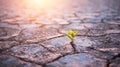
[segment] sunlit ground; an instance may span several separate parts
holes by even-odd
[[[38,9],[43,8],[44,9],[51,8],[58,4],[59,6],[59,2],[63,0],[24,0],[24,4],[29,8],[34,9]]]
[[[1,8],[0,13],[1,13],[0,16],[1,16],[0,18],[2,21],[6,21],[10,20],[11,21],[18,20],[18,22],[22,22],[24,23],[29,22],[30,24],[31,20],[33,22],[44,23],[49,24],[49,20],[51,23],[51,19],[60,20],[60,22],[57,23],[61,23],[61,20],[64,21],[65,19],[65,21],[72,18],[74,19],[75,18],[79,19],[90,18],[94,18],[94,16],[95,16],[99,17],[98,16],[102,17],[106,16],[106,14],[110,15],[112,10],[112,14],[114,10],[117,12],[118,7],[115,1],[110,1],[110,4],[109,2],[108,4],[109,0],[104,0],[106,1],[100,0],[73,0],[75,1],[71,0],[0,0],[0,10]],[[77,16],[77,17],[75,16],[76,14]],[[52,22],[54,23],[53,20]]]

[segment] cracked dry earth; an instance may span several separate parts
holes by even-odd
[[[71,0],[60,1],[58,5],[54,6],[51,7],[53,8],[39,9],[35,8],[31,9],[22,2],[26,0],[0,0],[0,67],[120,67],[120,0],[74,0],[74,2]],[[74,31],[78,31],[79,33],[75,39],[74,44],[75,48],[74,49],[70,43],[70,39],[65,36],[65,34],[69,32],[70,29],[73,29]],[[73,50],[76,49],[76,51]]]

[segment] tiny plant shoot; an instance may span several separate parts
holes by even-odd
[[[74,38],[77,36],[78,32],[74,32],[73,30],[70,30],[68,34],[65,35],[72,41],[70,43],[74,50],[74,52],[78,51],[76,49],[76,47],[74,43]]]
[[[73,42],[75,37],[77,36],[78,32],[74,32],[73,30],[70,30],[68,34],[65,35],[72,41],[70,42]]]

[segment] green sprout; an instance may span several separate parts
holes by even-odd
[[[73,30],[70,30],[68,34],[65,35],[72,41],[70,42],[73,42],[75,37],[77,36],[78,32],[74,32]]]
[[[73,30],[70,30],[68,34],[65,35],[72,41],[70,43],[73,48],[74,52],[78,51],[76,49],[76,47],[74,43],[74,39],[78,34],[78,32],[74,32]]]

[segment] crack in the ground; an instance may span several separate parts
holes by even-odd
[[[86,35],[87,34],[83,35],[78,34],[77,36],[82,36],[93,37],[99,37],[108,35],[115,34],[120,34],[120,33],[116,33],[112,32],[114,33],[104,34],[95,35],[97,34],[90,35],[92,34]]]
[[[114,60],[119,57],[120,57],[120,54],[114,56],[112,56],[114,57],[108,60],[107,61],[107,66],[105,67],[110,67],[110,65],[112,62],[112,60]]]
[[[64,37],[66,35],[60,34],[62,35],[51,37],[50,37],[46,39],[40,40],[34,42],[30,42],[28,41],[27,43],[27,40],[23,41],[21,41],[22,43],[29,44],[36,44],[44,42],[55,38]]]
[[[40,43],[40,47],[41,46],[47,50],[52,53],[53,53],[55,52],[50,49],[46,47],[45,47],[43,43]]]
[[[110,67],[110,61],[108,59],[107,62],[106,67]]]
[[[25,61],[23,62],[33,63],[37,65],[42,65],[40,66],[46,67],[46,64],[59,60],[59,59],[68,55],[78,54],[76,53],[78,52],[72,52],[74,53],[71,52],[69,53],[61,54],[61,55],[54,59],[46,62],[44,63],[36,62],[29,59],[18,57],[14,55],[11,54],[7,56],[11,56],[19,59],[20,60]],[[52,53],[54,53],[54,52],[50,50],[51,49],[44,47],[46,46],[41,46],[43,47]],[[6,55],[8,54],[4,53],[2,53]]]
[[[120,57],[120,53],[116,55],[115,56],[111,55],[112,57],[111,59],[106,59],[108,61],[106,62],[107,64],[106,64],[106,67],[110,67],[110,64],[111,64],[112,60],[115,60],[116,58]],[[95,51],[99,51],[99,52],[104,53],[104,51],[100,51],[92,47],[88,47],[89,49],[95,50]],[[101,58],[101,59],[104,59],[104,58]],[[98,58],[100,58],[99,56]],[[110,55],[110,54],[107,54]],[[87,53],[87,52],[86,52]],[[97,56],[96,56],[97,57]]]
[[[6,48],[0,49],[0,54],[4,54],[4,52],[6,52],[10,49],[18,45],[20,45],[19,41],[18,44],[11,46],[8,48]]]
[[[106,60],[106,64],[105,67],[109,67],[110,64],[110,60],[108,59],[102,58],[94,55],[95,57]],[[101,51],[100,51],[96,49],[93,47],[86,47],[89,49],[96,51],[103,53],[105,52]],[[84,52],[90,54],[91,56],[92,54],[88,52]]]
[[[35,62],[31,60],[24,58],[19,57],[12,55],[10,55],[11,56],[19,59],[26,62],[34,64],[32,63],[35,63],[37,65],[44,65],[38,62]],[[9,56],[9,55],[8,55],[8,56]]]
[[[114,57],[106,61],[108,62],[107,67],[110,67],[110,64],[113,62],[111,61],[117,59],[115,58],[120,58],[120,54],[114,56],[112,56]]]
[[[75,53],[69,52],[71,53],[67,53],[63,54],[56,58],[50,61],[45,63],[46,64],[57,61],[58,60],[63,57],[70,55],[77,54]]]
[[[120,57],[120,53],[116,55],[111,59],[113,60],[119,57]]]
[[[89,27],[83,26],[87,29],[89,30],[84,34],[83,35],[79,34],[76,36],[82,36],[93,37],[97,37],[109,35],[114,34],[120,34],[120,32],[116,33],[112,32],[113,33],[107,33],[97,34],[97,35],[91,31],[92,29],[87,28]],[[88,33],[91,32],[91,34]]]
[[[24,62],[30,63],[33,64],[33,63],[37,65],[39,65],[43,67],[44,67],[44,64],[43,64],[36,62],[23,58],[19,57],[9,54],[10,55],[6,54],[1,54],[4,55],[5,55],[13,57],[18,59]]]
[[[70,44],[73,49],[74,52],[77,52],[76,47],[76,46],[72,40],[70,43]]]
[[[63,54],[56,58],[45,63],[36,62],[25,58],[18,57],[14,55],[9,55],[5,54],[5,55],[14,57],[25,62],[27,62],[33,64],[33,63],[37,65],[41,65],[42,67],[46,67],[46,64],[59,60],[59,59],[68,55],[72,55],[77,53],[65,53],[67,54]]]
[[[94,51],[97,51],[104,54],[105,52],[104,51],[100,51],[96,49],[93,47],[88,47],[86,48],[90,49]],[[95,57],[101,58],[99,59],[104,59],[108,60],[110,59],[103,58],[96,56]],[[110,54],[106,54],[111,56],[113,55]],[[87,53],[89,52],[84,52]],[[91,54],[90,52],[89,54]]]
[[[22,34],[22,32],[26,29],[22,29],[22,30],[18,32],[20,33],[10,36],[0,37],[0,41],[18,41],[14,38]]]
[[[49,40],[56,38],[63,37],[66,35],[62,34],[61,35],[52,37],[50,38],[48,38],[45,40],[44,41]],[[42,42],[43,42],[43,41],[42,41]]]

